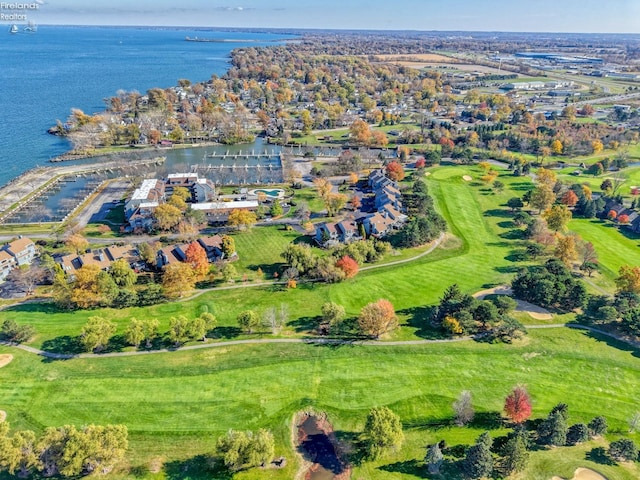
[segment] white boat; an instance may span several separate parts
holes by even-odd
[[[17,25],[15,24],[13,24],[10,29],[9,31],[11,34],[15,34],[18,33],[19,29]]]
[[[24,26],[24,30],[25,32],[34,33],[37,31],[37,26],[33,21],[29,21],[25,27]]]

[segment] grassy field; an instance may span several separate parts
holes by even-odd
[[[638,408],[638,350],[587,333],[565,329],[531,330],[527,338],[514,345],[495,345],[472,342],[410,346],[360,346],[262,345],[232,346],[129,357],[45,361],[34,355],[0,346],[0,353],[12,352],[16,359],[0,371],[0,409],[6,410],[13,427],[39,430],[50,425],[121,422],[128,425],[132,437],[128,463],[135,478],[227,478],[202,471],[201,454],[211,453],[216,437],[230,428],[251,429],[266,427],[275,431],[278,453],[289,458],[286,469],[242,472],[234,479],[293,479],[297,466],[290,441],[291,418],[296,411],[310,407],[327,412],[341,440],[356,439],[370,407],[387,404],[402,417],[408,442],[400,453],[356,467],[352,478],[373,480],[429,478],[423,466],[424,446],[445,438],[450,445],[469,444],[486,428],[496,437],[507,432],[497,420],[505,396],[513,385],[525,382],[534,400],[534,417],[543,417],[560,400],[570,405],[571,422],[588,421],[594,416],[605,413],[612,428],[611,441],[627,431],[626,421]],[[290,291],[277,286],[206,292],[191,300],[144,308],[67,312],[57,312],[48,304],[25,305],[0,311],[0,321],[9,318],[34,325],[39,333],[32,345],[52,351],[70,350],[89,315],[102,315],[117,323],[120,335],[131,317],[159,319],[164,332],[172,315],[194,316],[206,310],[215,314],[220,325],[214,332],[217,341],[244,337],[235,326],[237,313],[250,307],[260,312],[271,306],[287,304],[291,318],[281,336],[305,336],[311,329],[323,303],[330,300],[344,305],[349,316],[354,317],[365,303],[384,297],[392,301],[400,317],[401,327],[391,338],[395,340],[439,337],[427,324],[429,306],[437,301],[445,287],[456,282],[468,293],[507,282],[524,263],[515,260],[520,241],[504,202],[530,188],[530,179],[500,171],[505,187],[500,193],[476,180],[482,175],[476,167],[442,166],[431,169],[425,180],[441,214],[448,220],[449,236],[439,249],[413,262],[362,272],[354,279],[335,285],[307,284]],[[606,474],[610,480],[639,478],[637,467],[602,465],[594,452],[603,445],[597,442],[577,447],[535,451],[523,479],[548,479],[555,474],[570,478],[577,466],[590,466]],[[618,264],[628,258],[639,264],[637,240],[624,237],[616,229],[585,220],[574,220],[569,227],[594,243],[606,270],[599,281],[608,288]],[[285,245],[300,235],[272,226],[234,235],[242,259],[236,265],[239,271],[253,271],[259,266],[268,274]],[[451,426],[451,403],[463,388],[472,390],[478,417],[469,429]],[[150,474],[148,464],[156,458],[165,462],[164,473]],[[121,338],[117,335],[112,349],[121,349]],[[472,175],[472,181],[464,181],[462,175]]]
[[[560,330],[533,331],[525,342],[517,345],[491,345],[472,342],[405,347],[325,347],[298,345],[257,345],[131,357],[45,362],[33,355],[1,347],[0,352],[12,351],[16,359],[0,371],[1,407],[14,427],[39,430],[50,425],[121,422],[127,424],[131,433],[130,465],[143,477],[150,461],[159,457],[171,462],[169,468],[182,468],[200,454],[211,452],[215,438],[230,428],[272,428],[278,440],[278,452],[290,459],[286,470],[269,472],[254,471],[236,475],[240,479],[268,478],[291,479],[296,463],[291,452],[289,428],[292,416],[297,410],[310,407],[327,412],[341,439],[354,438],[362,429],[367,410],[376,405],[388,405],[402,417],[408,441],[401,453],[355,469],[353,478],[382,479],[413,479],[424,455],[424,445],[445,438],[450,445],[469,444],[483,429],[491,429],[493,437],[505,432],[496,418],[506,394],[516,383],[526,383],[534,400],[534,417],[545,416],[553,405],[563,400],[570,405],[571,422],[588,421],[595,415],[606,414],[615,438],[617,431],[626,431],[625,421],[635,410],[640,399],[637,387],[638,352],[594,338],[580,331]],[[568,476],[570,467],[586,464],[581,449],[561,449],[563,461],[556,465],[541,454],[535,454],[528,478],[548,478],[555,473]],[[451,403],[463,388],[472,390],[479,419],[467,429],[451,426]],[[637,478],[618,468],[607,469],[617,474],[609,478]],[[414,464],[419,465],[403,475],[398,463]],[[197,471],[179,478],[209,478]]]

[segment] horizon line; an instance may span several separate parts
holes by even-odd
[[[252,27],[232,26],[175,25],[147,25],[125,24],[99,24],[51,23],[40,23],[39,26],[62,27],[78,27],[85,28],[92,27],[115,28],[163,29],[195,29],[248,31],[255,30],[271,30],[299,32],[374,32],[387,33],[391,32],[398,33],[404,32],[411,33],[457,33],[508,34],[547,35],[551,34],[562,35],[603,35],[638,36],[638,41],[640,41],[640,32],[606,32],[602,31],[584,32],[556,31],[528,31],[506,30],[438,30],[434,29],[428,30],[406,29],[359,28],[344,28],[292,27],[278,27],[256,26]]]

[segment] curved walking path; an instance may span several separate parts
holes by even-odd
[[[416,346],[433,344],[452,343],[462,342],[481,338],[481,336],[464,336],[446,339],[420,340],[390,341],[328,339],[320,338],[278,338],[238,340],[191,345],[175,349],[164,349],[137,351],[115,352],[100,354],[93,353],[71,354],[48,352],[30,346],[5,342],[0,342],[1,345],[15,348],[50,359],[58,360],[124,357],[193,350],[243,345],[268,344],[303,344],[318,345],[383,347],[394,346]],[[599,334],[636,347],[640,347],[638,342],[613,334],[597,328],[583,325],[559,323],[560,324],[534,325],[526,326],[527,329],[541,329],[568,328],[587,331]]]

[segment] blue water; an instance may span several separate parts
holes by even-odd
[[[223,32],[183,29],[166,29],[39,26],[37,33],[12,35],[0,31],[0,186],[31,167],[47,164],[48,160],[68,150],[68,145],[65,140],[47,134],[46,130],[55,124],[56,119],[65,120],[73,107],[92,113],[105,109],[104,99],[115,95],[119,89],[136,90],[142,93],[153,87],[169,87],[175,85],[178,79],[186,78],[194,82],[207,80],[214,74],[221,75],[227,70],[231,50],[238,47],[267,45],[286,37],[282,35],[241,32]],[[185,36],[206,38],[254,40],[246,43],[201,43],[184,41]]]

